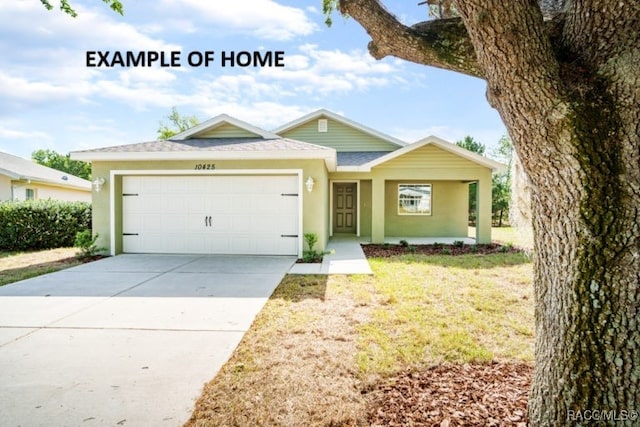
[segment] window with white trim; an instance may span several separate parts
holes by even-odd
[[[25,188],[25,200],[34,200],[35,198],[35,190],[31,188],[27,188],[26,190]]]
[[[432,188],[431,184],[398,184],[398,215],[431,215],[432,211]]]

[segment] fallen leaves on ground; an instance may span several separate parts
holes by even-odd
[[[407,371],[377,387],[372,393],[374,399],[369,414],[369,423],[374,426],[432,426],[443,427],[504,426],[526,427],[527,401],[532,372],[532,365],[520,363],[467,364],[460,365],[446,363],[420,371]]]

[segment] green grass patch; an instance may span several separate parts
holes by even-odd
[[[369,260],[375,275],[373,288],[382,304],[373,310],[371,320],[359,327],[359,350],[356,356],[358,367],[362,373],[393,373],[404,367],[424,366],[446,361],[460,363],[500,360],[533,361],[533,309],[531,285],[531,263],[521,252],[489,255],[435,256],[410,255],[392,258]]]

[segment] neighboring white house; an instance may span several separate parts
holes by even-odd
[[[91,202],[91,182],[67,173],[37,164],[32,161],[6,153],[0,151],[0,201],[17,201],[33,199],[51,199],[65,201],[78,201]]]

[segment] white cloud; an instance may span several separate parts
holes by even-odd
[[[25,78],[12,76],[0,70],[0,98],[5,102],[17,103],[18,106],[23,106],[31,104],[54,103],[66,100],[70,97],[82,98],[90,93],[91,89],[86,82],[77,82],[64,85],[43,81],[30,81]]]
[[[354,90],[366,90],[372,87],[379,87],[391,84],[402,84],[402,80],[395,76],[402,66],[401,63],[393,63],[389,61],[377,61],[370,57],[366,51],[357,49],[346,52],[338,50],[323,50],[312,44],[306,44],[300,47],[301,53],[285,56],[285,68],[263,68],[258,71],[260,76],[279,82],[287,87],[294,88],[296,93],[328,95],[335,92],[344,93]]]
[[[114,82],[120,81],[124,89],[133,84],[145,84],[149,87],[170,84],[176,77],[169,71],[157,68],[122,70],[86,67],[86,50],[181,50],[180,46],[143,34],[130,24],[121,21],[107,8],[90,9],[78,4],[73,4],[79,14],[75,19],[58,11],[49,12],[36,1],[15,1],[7,4],[3,12],[12,18],[5,21],[0,29],[0,40],[15,40],[17,43],[0,43],[0,102],[8,109],[31,108],[35,106],[52,105],[68,101],[88,102],[96,95],[103,96],[99,91],[105,79]],[[46,22],[46,26],[39,23]]]
[[[3,15],[12,17],[4,22],[0,32],[4,36],[19,38],[22,48],[28,46],[33,54],[32,48],[42,52],[63,45],[71,49],[117,49],[154,50],[179,50],[180,46],[147,36],[132,25],[121,20],[102,5],[97,5],[97,8],[87,8],[79,4],[73,4],[79,15],[74,19],[65,14],[58,11],[48,12],[38,1],[12,1],[3,6]]]
[[[193,19],[222,27],[229,30],[234,30],[245,34],[249,33],[257,37],[272,40],[289,40],[294,37],[308,35],[317,30],[317,25],[309,19],[303,9],[282,5],[272,0],[245,0],[220,3],[222,2],[195,0],[164,0],[161,4],[163,9],[169,8],[177,13],[189,16]]]
[[[318,108],[319,107],[308,107],[296,105],[284,105],[274,102],[259,102],[246,104],[236,103],[228,103],[223,100],[215,101],[214,99],[209,106],[204,106],[200,109],[206,113],[207,117],[212,117],[218,114],[225,113],[232,116],[263,128],[269,130],[302,116]]]
[[[0,127],[0,139],[23,140],[42,140],[51,141],[52,137],[48,134],[44,132],[38,131],[28,131],[11,129],[4,127]]]

